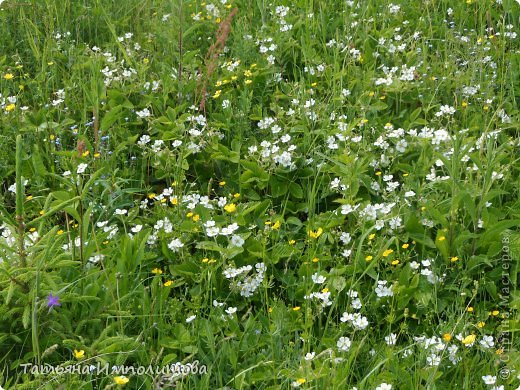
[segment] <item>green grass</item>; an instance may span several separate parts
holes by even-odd
[[[518,23],[520,15],[517,1],[470,0],[461,2],[251,1],[107,1],[5,0],[0,6],[0,185],[0,386],[7,389],[103,388],[264,389],[292,388],[327,389],[512,389],[520,387],[518,263],[520,257]],[[201,372],[170,376],[160,369],[176,363],[197,364]],[[66,372],[36,375],[36,365]],[[110,371],[113,366],[127,367],[127,372]]]

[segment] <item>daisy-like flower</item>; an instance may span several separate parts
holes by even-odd
[[[351,346],[351,340],[347,337],[340,337],[338,341],[337,342],[337,346],[340,351],[345,351],[345,352],[349,350]]]

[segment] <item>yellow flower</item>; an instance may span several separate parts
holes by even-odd
[[[269,313],[272,313],[273,310],[272,307],[269,307],[268,310]]]
[[[323,233],[323,229],[321,227],[316,231],[308,231],[308,235],[312,238],[316,239]]]
[[[74,348],[73,354],[75,358],[79,360],[83,358],[84,358],[85,351],[83,350],[79,350],[79,351],[75,349]]]
[[[407,243],[403,244],[402,247],[403,249],[407,249],[409,246],[409,244]]]
[[[277,221],[273,224],[272,229],[274,229],[275,230],[280,228],[281,224],[280,221]]]
[[[446,342],[447,342],[451,341],[452,337],[451,334],[447,333],[446,332],[443,336],[443,340]]]
[[[454,256],[456,257],[451,257],[451,262],[455,262],[459,260],[458,257]]]
[[[294,311],[298,311],[302,308],[299,306],[295,306],[297,307],[293,307],[292,310]]]
[[[98,158],[102,155],[98,152],[97,151],[94,155],[93,154],[94,158]]]
[[[499,311],[497,310],[495,310],[490,313],[492,316],[497,316],[499,313]]]
[[[193,212],[188,212],[186,215],[187,218],[191,218],[194,214]]]
[[[373,256],[369,255],[365,257],[366,262],[367,261],[371,261],[373,258]]]
[[[329,290],[328,288],[325,288],[321,290],[322,293],[326,293],[330,291]]]
[[[444,236],[440,236],[438,240],[438,241],[442,241],[446,240],[446,237]]]
[[[369,93],[369,97],[373,97],[375,94],[376,93],[372,91],[370,92]]]
[[[252,75],[252,72],[250,70],[246,70],[245,72],[244,70],[244,76],[249,77],[253,76]]]
[[[177,205],[178,203],[178,199],[177,197],[174,197],[170,198],[170,202],[174,205]]]
[[[30,228],[29,231],[32,232],[36,231],[36,228],[32,227],[34,228]]]
[[[467,308],[468,313],[469,312],[473,312],[474,310],[474,308],[470,306],[470,307]]]
[[[221,181],[217,184],[219,184],[220,187],[221,185],[221,187],[226,185],[226,182],[225,181]]]
[[[115,377],[114,378],[114,382],[118,385],[124,385],[128,383],[129,381],[129,379],[125,376],[117,376]]]
[[[375,172],[376,177],[377,176],[381,176],[382,172],[380,171],[376,171],[378,172]]]
[[[489,105],[488,107],[487,105],[483,107],[484,112],[485,111],[488,111],[489,109]]]
[[[151,271],[154,275],[155,274],[159,275],[163,273],[163,271],[159,268],[155,268]]]
[[[240,198],[241,194],[240,196],[240,193],[236,193],[232,195],[234,196],[233,197],[236,199]]]
[[[233,203],[231,203],[224,206],[224,210],[229,213],[231,213],[235,212],[237,208],[235,204]]]
[[[196,222],[200,220],[200,216],[199,214],[195,214],[192,218],[193,221]]]
[[[393,250],[392,249],[388,249],[384,251],[382,255],[384,257],[388,257],[392,252],[393,254]]]
[[[33,197],[34,196],[30,195],[26,197],[26,200],[29,201],[33,199]]]
[[[162,284],[166,287],[168,287],[172,285],[173,283],[173,281],[171,280],[169,280],[163,283],[165,284]]]
[[[504,351],[502,348],[497,349],[495,352],[497,355],[502,355]]]
[[[243,82],[247,85],[248,85],[252,83],[252,80],[251,79],[247,79]]]
[[[467,336],[461,341],[464,345],[468,345],[473,344],[476,338],[476,335],[472,334]]]
[[[44,215],[45,213],[44,209],[43,211],[42,209],[39,213],[40,215]]]
[[[5,74],[3,77],[5,80],[10,80],[14,78],[14,75],[10,73]]]
[[[60,230],[57,231],[57,235],[61,235],[65,232],[64,231],[60,229]]]
[[[16,105],[14,104],[10,104],[6,106],[5,107],[5,111],[8,112],[13,111],[16,107]]]
[[[155,193],[151,193],[149,194],[148,195],[149,200],[150,199],[154,199],[156,195]]]
[[[320,260],[319,259],[318,257],[314,257],[311,261],[314,263],[316,263]]]
[[[393,265],[397,265],[401,262],[397,259],[394,260],[390,263]]]
[[[376,235],[377,234],[373,233],[369,235],[368,238],[369,240],[373,240],[376,236]]]
[[[292,239],[288,241],[289,245],[293,245],[297,242],[293,239]]]
[[[144,64],[148,64],[149,63],[149,59],[148,58],[144,58],[143,61]]]
[[[463,101],[461,104],[462,107],[465,108],[469,105],[468,104],[466,101]]]
[[[218,99],[216,98],[220,97],[221,93],[221,90],[217,90],[213,96],[213,99]]]
[[[477,327],[482,328],[485,326],[485,322],[481,321],[477,323]]]
[[[270,221],[266,221],[263,223],[267,226],[271,225],[273,223]]]
[[[296,382],[300,384],[300,385],[305,383],[307,381],[303,378],[298,378]]]
[[[208,263],[209,259],[207,258],[203,258],[202,261],[204,263]]]

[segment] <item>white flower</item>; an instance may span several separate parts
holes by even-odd
[[[389,334],[391,335],[385,337],[385,342],[386,340],[387,345],[395,345],[397,339],[397,335],[393,333]]]
[[[377,386],[375,390],[390,390],[392,389],[392,385],[391,384],[384,383],[380,384],[378,387]]]
[[[305,355],[304,359],[308,361],[313,360],[315,356],[315,352],[310,352]]]
[[[131,232],[136,233],[140,232],[141,231],[143,226],[141,225],[138,225],[134,226],[131,230]]]
[[[350,349],[351,343],[350,339],[347,337],[340,337],[338,341],[337,342],[337,346],[340,351],[347,351]]]
[[[66,171],[62,173],[64,174],[61,174],[65,177],[67,177],[71,175],[71,171],[69,170]]]
[[[114,213],[116,214],[114,215],[123,215],[127,214],[127,210],[125,209],[121,209],[117,208]]]
[[[143,118],[150,117],[151,113],[148,108],[144,108],[144,109],[140,111],[136,111],[136,115],[141,118]]]
[[[82,163],[78,165],[77,170],[77,174],[81,174],[85,172],[85,171],[88,166],[88,164],[84,163]]]
[[[243,238],[242,237],[237,235],[233,235],[230,241],[231,245],[237,247],[242,247],[245,242]]]
[[[175,238],[168,244],[168,248],[174,252],[176,252],[185,245],[179,240],[181,239]]]
[[[487,348],[492,348],[495,344],[492,336],[486,335],[484,335],[482,339],[480,341],[480,345],[484,348],[489,349]]]
[[[237,308],[235,307],[230,307],[225,310],[227,314],[231,317],[235,312],[236,314]]]
[[[311,277],[312,281],[317,284],[321,284],[325,282],[326,281],[326,277],[322,276],[317,273],[314,273]]]
[[[193,315],[187,318],[186,319],[186,323],[191,323],[196,317],[196,315]]]
[[[487,376],[482,376],[482,380],[483,380],[485,384],[490,385],[494,385],[496,382],[497,377],[496,376],[486,375]]]

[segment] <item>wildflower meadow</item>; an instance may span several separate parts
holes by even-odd
[[[520,0],[292,0],[0,0],[0,389],[302,389],[379,390],[520,389],[520,289],[520,115]]]

